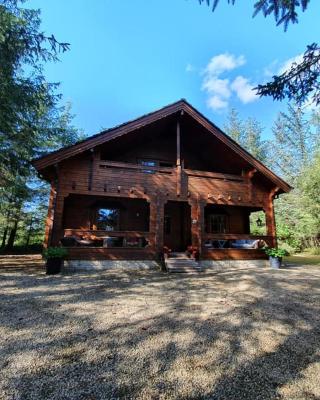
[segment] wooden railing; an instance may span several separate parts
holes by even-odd
[[[99,167],[103,169],[106,169],[111,168],[115,170],[120,169],[128,171],[129,170],[137,172],[146,173],[150,172],[151,173],[155,173],[166,174],[170,175],[174,173],[175,169],[175,168],[156,166],[149,166],[138,164],[121,162],[107,161],[99,161]]]
[[[238,240],[250,240],[254,241],[259,240],[263,242],[269,247],[274,247],[274,239],[272,236],[262,235],[239,234],[234,233],[222,234],[215,234],[205,233],[203,236],[203,248],[206,249],[205,243],[211,241],[216,243],[218,248],[232,248],[231,244]],[[260,248],[263,243],[260,243]],[[226,247],[228,245],[231,247]]]
[[[135,237],[146,237],[146,238],[150,236],[150,232],[138,231],[117,231],[95,230],[90,230],[78,229],[68,228],[70,229],[65,229],[64,232],[65,236],[82,236],[90,235],[95,236],[100,238],[109,237],[122,237],[126,236]]]
[[[128,241],[134,239],[144,239],[146,245],[142,246],[132,246],[138,248],[144,248],[151,245],[152,240],[152,236],[150,232],[136,231],[112,231],[94,230],[72,229],[64,229],[64,237],[67,238],[73,237],[77,238],[82,239],[92,240],[94,243],[102,245],[102,241],[105,239],[114,238],[122,238],[124,243],[121,247],[132,247],[128,245]],[[80,246],[82,244],[79,242]]]

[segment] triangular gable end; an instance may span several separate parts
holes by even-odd
[[[221,130],[185,100],[181,100],[161,109],[138,118],[90,137],[71,146],[63,148],[33,161],[34,166],[39,172],[45,168],[58,163],[65,159],[69,158],[119,137],[128,134],[148,125],[174,114],[182,111],[187,113],[197,122],[245,160],[255,169],[260,172],[281,189],[285,192],[291,191],[291,186],[271,171],[265,165],[255,158]]]

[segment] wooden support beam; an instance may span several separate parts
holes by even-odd
[[[181,137],[180,126],[180,122],[178,119],[177,124],[176,133],[177,151],[176,161],[176,165],[179,166],[181,165]]]
[[[51,184],[50,194],[49,201],[48,210],[45,227],[44,248],[46,248],[50,246],[51,242],[52,230],[54,217],[54,213],[56,194],[56,186],[54,181],[52,181]]]
[[[194,200],[190,201],[191,207],[191,230],[192,242],[192,246],[197,247],[201,254],[202,242],[203,231],[204,223],[204,203],[199,197],[196,199],[192,199]]]
[[[280,187],[274,187],[270,192],[266,203],[265,212],[266,220],[267,234],[268,236],[272,236],[273,240],[273,246],[276,247],[277,245],[276,229],[276,225],[274,207],[273,201],[274,197],[280,189],[278,188]]]
[[[93,174],[94,164],[94,149],[90,149],[90,154],[89,167],[88,184],[88,190],[91,191],[92,189]]]
[[[159,195],[150,199],[150,212],[149,227],[149,231],[151,236],[150,240],[150,244],[153,250],[155,250],[158,254],[162,252],[163,248],[163,240],[164,210],[164,206],[165,202],[162,196]]]
[[[64,206],[64,196],[61,195],[57,192],[55,204],[54,216],[52,229],[51,242],[50,244],[53,246],[58,246],[61,238],[62,238],[63,234],[63,225],[62,225]]]
[[[177,179],[177,186],[176,190],[177,196],[179,196],[181,195],[182,183],[182,169],[181,165],[179,165],[176,167]]]

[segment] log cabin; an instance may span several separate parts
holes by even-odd
[[[70,260],[156,260],[165,253],[186,251],[195,249],[200,260],[257,260],[265,258],[261,245],[276,246],[276,229],[273,201],[279,195],[290,191],[291,187],[283,180],[241,147],[187,102],[183,99],[161,109],[88,138],[71,146],[63,148],[33,161],[40,177],[50,183],[51,187],[45,234],[45,246],[67,246]],[[250,213],[262,210],[265,216],[265,234],[261,236],[254,235],[250,230]]]

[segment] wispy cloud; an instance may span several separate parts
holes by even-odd
[[[224,53],[219,55],[212,57],[203,72],[202,90],[208,94],[207,105],[211,110],[221,110],[227,108],[229,104],[229,100],[234,93],[237,96],[241,102],[245,104],[254,101],[258,98],[252,90],[255,85],[251,84],[249,79],[239,75],[235,79],[231,80],[228,78],[221,79],[221,75],[227,72],[230,72],[242,66],[247,62],[243,55],[238,56],[228,53]]]
[[[215,76],[219,75],[224,72],[233,70],[234,69],[245,64],[246,62],[245,57],[242,55],[238,57],[234,56],[233,54],[225,53],[212,57],[210,61],[205,69],[206,74],[209,76]]]
[[[283,63],[282,64],[279,69],[277,73],[280,74],[282,74],[286,72],[291,68],[294,63],[299,63],[303,61],[303,54],[300,54],[296,56],[289,59]]]
[[[251,84],[248,79],[240,75],[235,78],[231,85],[231,89],[234,90],[238,97],[242,102],[242,103],[246,104],[254,101],[257,100],[257,96],[253,89],[256,85]]]
[[[295,56],[282,62],[281,62],[277,59],[272,61],[269,65],[264,68],[264,77],[268,79],[275,75],[279,75],[289,70],[294,63],[299,63],[303,61],[303,54],[299,54]]]

